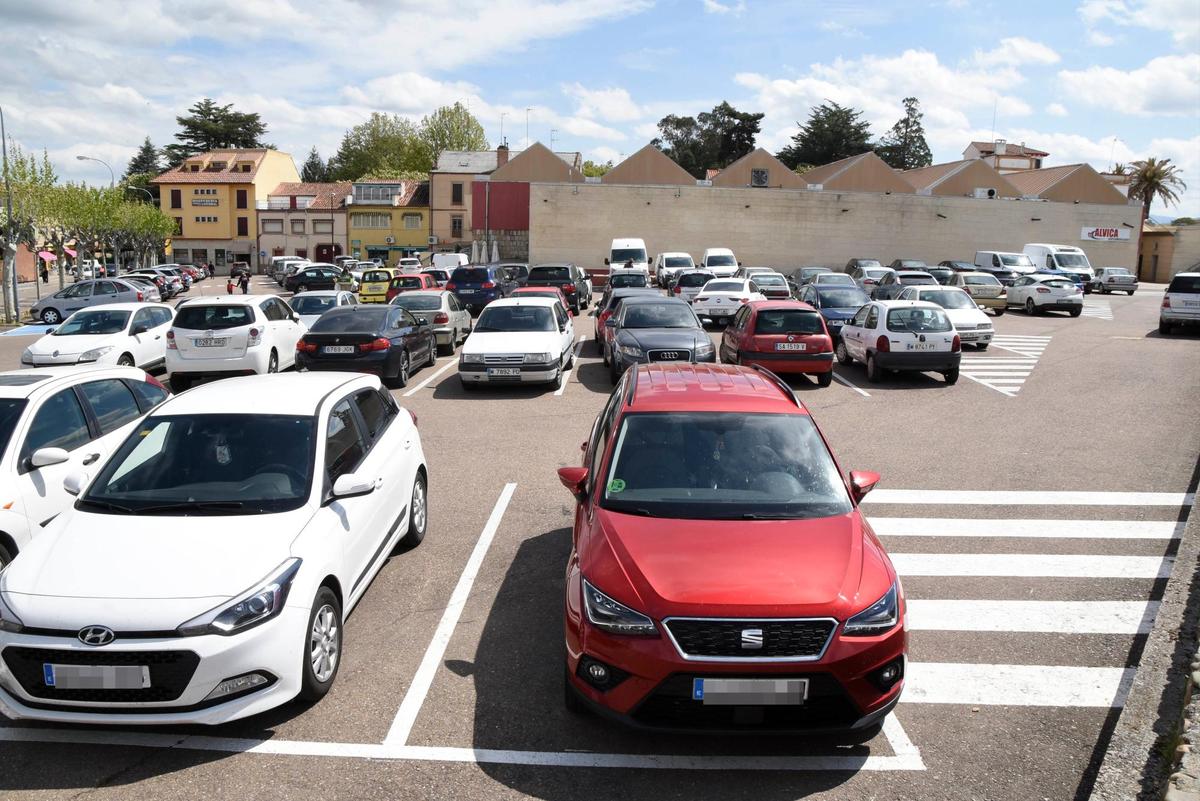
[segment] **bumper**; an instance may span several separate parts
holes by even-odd
[[[358,358],[348,359],[317,357],[301,352],[297,354],[296,366],[297,370],[355,372],[368,373],[380,376],[395,374],[395,370],[391,366],[388,352],[379,351],[366,354]]]
[[[958,332],[961,342],[971,344],[986,344],[991,342],[994,334],[994,329],[972,330],[963,331],[959,330]]]
[[[1164,308],[1160,310],[1160,320],[1174,324],[1185,325],[1200,325],[1200,309],[1194,310],[1170,309]]]
[[[1102,289],[1106,291],[1136,291],[1139,287],[1139,282],[1125,283],[1094,282],[1093,289]]]
[[[612,354],[613,361],[618,372],[622,372],[630,367],[640,364],[651,363],[646,355],[636,359],[618,350]],[[689,352],[688,358],[675,360],[680,362],[693,363],[716,363],[716,354],[715,349],[711,352],[702,356],[697,356]],[[661,363],[660,359],[653,363]]]
[[[248,350],[244,355],[226,358],[180,358],[177,351],[168,350],[165,362],[165,368],[168,373],[200,376],[266,374],[271,350],[257,345],[254,350]]]
[[[438,345],[449,345],[454,341],[455,335],[455,330],[451,327],[439,327],[434,329],[435,338]]]
[[[799,355],[793,352],[786,353],[764,352],[751,352],[741,351],[738,360],[744,365],[752,366],[757,365],[776,373],[792,373],[819,374],[832,371],[834,356],[832,352]]]
[[[371,293],[359,292],[359,302],[364,304],[373,303],[387,303],[387,292]]]
[[[472,310],[482,308],[492,301],[503,297],[503,293],[498,290],[476,290],[474,291],[458,291],[454,293],[457,300],[464,306]]]
[[[1007,295],[1001,295],[1001,296],[989,298],[974,296],[971,298],[980,306],[986,308],[1005,308],[1007,305]]]
[[[477,364],[459,364],[459,376],[464,382],[488,384],[552,383],[558,375],[559,365],[553,362],[548,364],[528,364],[499,367],[493,366],[491,370],[502,369],[519,369],[519,375],[498,375],[494,373],[489,374],[487,365]]]
[[[711,306],[707,307],[693,304],[693,309],[697,316],[715,321],[723,321],[731,319],[739,310],[741,306]]]
[[[954,369],[958,369],[961,361],[961,353],[943,352],[884,352],[874,351],[873,355],[880,368],[895,370],[922,371],[940,371]]]

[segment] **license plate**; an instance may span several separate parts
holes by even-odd
[[[707,705],[802,705],[807,699],[808,679],[702,679],[698,678],[693,680],[692,699]]]
[[[775,351],[806,351],[806,343],[790,343],[775,343]]]
[[[920,342],[916,343],[908,343],[907,348],[908,350],[919,351],[929,351],[934,350],[936,346],[935,343],[925,342]]]
[[[62,689],[143,689],[151,686],[148,666],[114,666],[70,665],[43,663],[43,678],[46,686]]]
[[[322,352],[326,354],[350,354],[355,351],[355,347],[350,345],[328,345],[322,347]]]
[[[507,377],[520,376],[522,371],[518,368],[488,368],[486,373],[490,376]]]
[[[477,291],[476,290],[470,289],[462,289],[458,291],[461,294],[473,294]]]
[[[195,347],[221,347],[225,346],[227,342],[227,338],[200,338],[192,340]]]
[[[1186,300],[1182,302],[1183,307],[1192,308],[1200,308],[1200,301],[1186,301]]]

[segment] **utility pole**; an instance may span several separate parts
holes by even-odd
[[[554,149],[554,145],[556,137],[557,129],[551,129],[550,134],[550,148],[552,152]]]
[[[4,309],[6,321],[20,323],[18,289],[15,260],[16,253],[15,246],[10,250],[9,246],[15,244],[6,240],[4,257],[11,279],[12,302],[10,307],[7,287],[4,287]],[[13,222],[12,202],[7,155],[7,140],[2,107],[0,107],[0,143],[2,150],[3,179],[6,201],[6,229],[9,233],[5,240],[10,239]],[[35,266],[35,280],[37,280],[36,265]],[[34,258],[40,259],[40,255]]]
[[[530,144],[529,129],[529,114],[531,110],[531,107],[526,107],[526,125],[525,146],[527,150]]]
[[[500,144],[503,145],[505,140],[504,139],[504,118],[507,116],[507,112],[501,112],[500,117]]]

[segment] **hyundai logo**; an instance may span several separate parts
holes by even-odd
[[[745,650],[757,650],[762,649],[764,641],[763,629],[759,628],[751,628],[741,630],[741,648]]]
[[[102,646],[111,643],[115,638],[114,632],[109,628],[102,626],[88,626],[83,628],[79,631],[77,636],[81,643],[91,646]]]

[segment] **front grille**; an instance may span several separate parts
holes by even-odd
[[[682,349],[665,349],[661,350],[652,350],[647,352],[647,359],[652,362],[667,361],[691,361],[691,354],[690,350]]]
[[[836,679],[825,673],[771,674],[724,674],[709,676],[702,674],[674,674],[654,689],[632,713],[634,720],[643,725],[660,728],[762,731],[800,731],[808,729],[833,729],[849,727],[861,716]],[[808,698],[803,704],[770,706],[754,705],[705,705],[691,696],[694,678],[808,678]]]
[[[483,360],[484,364],[495,365],[519,365],[523,363],[524,359],[524,354],[500,354],[492,355],[484,355]]]
[[[179,698],[187,687],[200,661],[200,657],[194,652],[182,650],[158,651],[140,651],[102,650],[88,651],[9,646],[3,650],[3,658],[9,670],[29,695],[39,698],[64,701],[126,703],[137,702],[167,702]],[[45,686],[43,667],[44,663],[105,666],[128,665],[147,665],[150,673],[150,687],[134,689],[65,689]]]
[[[831,619],[804,619],[800,620],[754,619],[723,620],[705,619],[671,619],[664,622],[684,656],[690,658],[771,659],[816,659],[822,654],[836,627],[836,622]],[[756,629],[762,632],[761,648],[744,648],[745,632]]]

